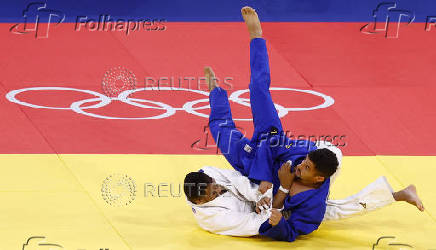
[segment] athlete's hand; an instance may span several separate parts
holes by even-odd
[[[258,214],[264,209],[268,209],[270,206],[271,199],[268,197],[264,197],[256,203],[256,207],[255,210],[257,214],[258,212]]]
[[[278,172],[278,176],[282,187],[289,190],[295,177],[295,172],[293,173],[291,173],[291,165],[289,161],[287,162],[285,162],[280,168]]]
[[[258,191],[262,194],[264,194],[268,189],[272,188],[272,183],[267,181],[261,181],[260,185],[259,186]]]
[[[270,218],[269,219],[269,224],[273,225],[271,226],[276,226],[280,221],[282,217],[282,213],[278,210],[276,209],[272,209]]]

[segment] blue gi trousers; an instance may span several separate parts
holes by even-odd
[[[254,159],[258,163],[253,165],[254,152],[250,156],[250,150],[259,151],[259,139],[263,136],[267,136],[270,132],[277,134],[281,133],[283,130],[277,111],[274,106],[269,89],[270,85],[270,73],[266,43],[265,39],[259,38],[255,38],[250,43],[250,58],[251,78],[249,86],[250,94],[250,100],[254,126],[254,132],[251,140],[247,139],[239,130],[237,130],[233,121],[227,94],[224,89],[217,87],[209,95],[211,110],[209,121],[209,127],[215,141],[223,154],[231,165],[237,170],[243,174],[255,180],[267,180],[272,182],[271,169],[266,169],[265,164],[272,166],[272,156],[268,149],[263,150],[266,155],[260,159]]]

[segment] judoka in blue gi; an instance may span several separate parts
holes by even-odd
[[[209,119],[209,128],[219,148],[228,161],[239,174],[221,172],[208,168],[199,172],[188,174],[184,183],[200,182],[206,183],[203,196],[193,193],[191,187],[184,185],[188,201],[192,205],[194,213],[204,205],[209,208],[228,192],[245,201],[233,209],[241,213],[247,213],[250,215],[237,222],[214,220],[213,223],[221,223],[224,234],[237,235],[239,224],[252,224],[245,235],[257,233],[282,241],[294,241],[297,236],[311,233],[318,228],[325,217],[330,184],[334,178],[342,156],[340,150],[330,145],[317,146],[314,142],[303,140],[292,140],[286,137],[269,91],[270,81],[270,74],[266,42],[263,38],[259,19],[255,10],[245,6],[241,11],[250,35],[250,59],[251,77],[249,86],[251,107],[254,126],[254,132],[251,139],[245,138],[241,132],[237,130],[234,124],[226,91],[215,84],[212,68],[205,68],[205,73],[209,83],[211,112]],[[389,204],[397,200],[392,189],[386,181],[381,179],[373,185],[373,190],[383,190],[383,196],[373,208]],[[206,185],[215,182],[211,176],[215,176],[223,183],[240,183],[227,188],[222,185]],[[204,228],[214,227],[207,220],[212,215],[205,213],[201,217],[206,218],[203,222]],[[415,193],[414,203],[421,211],[422,204]],[[359,204],[353,213],[363,209],[357,198],[353,200],[354,204]],[[256,203],[255,213],[250,212],[249,205]],[[261,209],[269,206],[274,207],[266,213]],[[369,197],[370,191],[358,197]],[[237,188],[243,183],[247,187]],[[332,218],[340,216],[332,214]]]

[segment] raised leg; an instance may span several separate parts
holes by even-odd
[[[259,135],[271,132],[278,133],[283,131],[281,123],[278,114],[271,97],[269,89],[270,85],[270,74],[268,54],[266,46],[266,42],[262,37],[262,30],[258,16],[255,10],[250,7],[243,7],[241,12],[250,34],[250,64],[251,74],[249,87],[250,91],[250,100],[254,126],[254,130],[253,139],[257,139]]]
[[[249,143],[249,141],[236,127],[233,121],[227,94],[225,90],[216,86],[214,73],[210,67],[205,67],[205,73],[206,79],[209,84],[209,88],[211,91],[209,97],[211,112],[209,118],[209,128],[217,145],[227,160],[235,169],[244,175],[248,175],[243,165],[241,160],[243,152],[243,148],[245,144]]]

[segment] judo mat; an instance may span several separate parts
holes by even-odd
[[[425,31],[426,21],[418,15],[415,22],[400,25],[399,38],[387,38],[383,32],[368,34],[360,30],[373,20],[371,14],[378,3],[373,1],[363,4],[354,12],[348,12],[321,4],[305,15],[289,21],[283,8],[264,9],[259,13],[268,21],[262,25],[270,56],[272,94],[279,111],[284,129],[294,134],[319,139],[334,135],[344,154],[341,173],[331,189],[331,198],[339,199],[355,193],[383,174],[396,191],[414,183],[427,211],[419,212],[414,206],[399,202],[368,214],[338,221],[323,222],[318,230],[291,243],[274,241],[263,237],[242,238],[216,235],[203,231],[196,223],[180,187],[187,172],[197,170],[203,166],[231,167],[217,150],[207,129],[207,93],[205,83],[198,80],[205,65],[212,66],[233,99],[231,106],[237,127],[249,137],[253,130],[249,107],[244,102],[248,96],[249,68],[249,46],[246,28],[239,18],[239,9],[245,4],[228,2],[208,19],[204,12],[210,5],[196,6],[198,16],[187,20],[160,6],[136,6],[138,10],[168,18],[163,31],[136,31],[127,35],[122,31],[91,30],[83,26],[78,31],[74,21],[79,12],[67,12],[65,21],[38,33],[26,25],[21,13],[28,3],[18,2],[3,7],[0,28],[0,110],[2,117],[0,124],[0,200],[0,249],[278,249],[282,248],[317,249],[436,249],[436,201],[434,193],[434,167],[436,163],[436,135],[433,131],[436,118],[434,59],[434,30]],[[134,101],[127,103],[111,98],[102,88],[102,79],[121,69],[129,79],[136,79],[136,88],[149,88],[130,94]],[[127,200],[114,200],[109,187],[121,179],[128,193]],[[50,10],[68,10],[62,4],[49,2]],[[405,5],[421,14],[426,7]],[[181,9],[196,12],[186,6],[176,5]],[[222,15],[224,10],[231,12],[228,16]],[[323,9],[332,11],[328,16]]]

